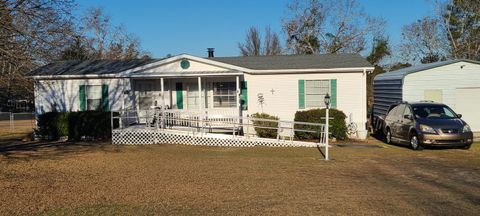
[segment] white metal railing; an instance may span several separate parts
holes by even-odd
[[[280,134],[286,130],[289,134],[291,145],[294,141],[295,132],[312,133],[318,135],[318,144],[325,147],[325,160],[329,160],[328,130],[329,124],[328,108],[325,116],[326,124],[278,120],[258,118],[254,118],[250,116],[245,117],[236,115],[222,115],[217,113],[182,110],[175,110],[153,109],[154,110],[128,111],[117,111],[118,115],[111,114],[112,129],[120,130],[131,127],[139,127],[140,131],[146,127],[158,130],[170,129],[191,131],[192,138],[202,139],[207,133],[211,133],[214,128],[227,130],[232,132],[232,138],[237,139],[240,137],[254,142],[255,139],[251,140],[252,132],[258,129],[276,130],[277,134],[276,140],[280,143]],[[114,129],[114,121],[118,121],[118,127]],[[146,116],[138,115],[138,112],[145,112]],[[145,124],[140,123],[143,117]]]
[[[328,133],[325,124],[305,122],[290,121],[256,118],[248,116],[224,115],[207,111],[203,112],[184,110],[173,110],[153,109],[151,110],[140,110],[139,112],[146,114],[142,116],[135,114],[137,111],[118,111],[119,115],[117,116],[112,115],[112,129],[114,119],[118,119],[119,125],[118,129],[123,129],[131,127],[142,127],[161,129],[181,129],[191,131],[193,135],[201,135],[212,132],[216,129],[222,130],[222,132],[231,131],[233,137],[242,135],[246,138],[252,137],[256,129],[264,129],[276,131],[277,135],[276,139],[279,140],[283,133],[283,138],[288,137],[292,143],[294,140],[295,132],[299,132],[316,134],[319,138],[317,141],[322,144],[328,143],[326,134]],[[303,128],[306,126],[311,128]]]

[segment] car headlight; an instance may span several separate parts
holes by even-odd
[[[471,132],[471,129],[469,125],[465,125],[463,128],[463,133],[467,132]]]
[[[424,133],[431,133],[436,134],[436,132],[432,127],[425,125],[421,124],[420,127],[421,131]]]

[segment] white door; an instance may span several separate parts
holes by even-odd
[[[480,131],[480,86],[475,88],[460,88],[456,89],[456,99],[455,112],[463,115],[462,119],[469,124],[473,131],[478,132]]]

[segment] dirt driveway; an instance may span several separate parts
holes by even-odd
[[[373,215],[477,215],[480,210],[480,144],[476,144],[468,151],[458,149],[413,151],[402,147],[366,148],[336,147],[331,149],[332,161],[324,161],[319,151],[313,148],[229,148],[168,145],[134,146],[114,146],[107,144],[84,144],[44,143],[19,144],[3,141],[0,145],[0,214],[5,215],[29,213],[38,214],[126,214],[186,214],[249,215],[253,214],[282,215],[358,214]]]

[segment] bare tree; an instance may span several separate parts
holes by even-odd
[[[268,25],[265,29],[265,35],[264,42],[263,55],[280,55],[282,52],[281,44],[280,43],[279,37],[277,34],[277,33],[271,31],[271,29]]]
[[[425,17],[425,18],[404,26],[402,30],[402,41],[400,45],[401,54],[406,61],[420,61],[423,63],[430,63],[445,59],[449,51],[448,42],[439,20],[431,17]]]
[[[376,34],[380,31],[383,31],[384,21],[383,19],[369,17],[364,11],[362,7],[354,0],[341,0],[337,1],[331,0],[310,0],[306,1],[296,0],[288,5],[289,15],[283,19],[283,28],[288,37],[287,42],[287,47],[295,53],[300,54],[329,53],[358,53],[362,51],[366,48],[366,40],[367,36]]]
[[[73,0],[0,0],[0,90],[0,103],[4,103],[9,99],[31,99],[33,96],[33,87],[31,81],[24,76],[27,72],[40,65],[58,58],[62,51],[71,40],[73,25],[71,11],[74,5]]]
[[[79,29],[85,43],[93,59],[132,59],[141,57],[148,54],[147,52],[141,49],[140,42],[137,37],[127,32],[126,28],[123,26],[116,26],[111,23],[111,18],[107,15],[106,15],[102,9],[97,7],[88,9],[87,12],[82,19],[82,25]]]
[[[260,34],[257,28],[251,26],[247,32],[245,39],[245,43],[239,43],[238,46],[242,55],[245,56],[257,56],[261,55],[261,41]]]
[[[245,43],[238,43],[238,47],[242,56],[249,56],[272,55],[277,55],[281,54],[282,50],[279,39],[278,35],[274,32],[273,33],[268,25],[265,29],[265,33],[263,45],[262,47],[262,42],[260,32],[256,27],[250,27],[246,35],[245,39]]]

